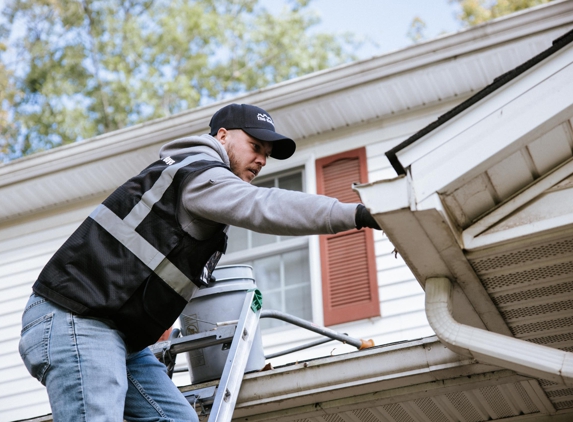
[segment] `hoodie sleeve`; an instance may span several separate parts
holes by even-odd
[[[212,168],[193,178],[184,188],[182,194],[182,205],[193,221],[204,220],[246,228],[258,232],[279,235],[331,234],[355,228],[355,215],[357,204],[342,203],[335,199],[324,196],[273,188],[258,187],[245,182],[224,168]]]

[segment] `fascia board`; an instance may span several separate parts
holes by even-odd
[[[255,103],[272,112],[276,120],[280,122],[281,108],[292,106],[325,94],[340,91],[375,80],[429,65],[436,62],[500,44],[534,33],[552,29],[573,22],[573,3],[569,1],[553,2],[534,11],[488,23],[378,57],[340,66],[272,86],[258,91],[233,98],[235,102]],[[230,101],[225,101],[131,127],[18,160],[0,166],[0,186],[14,183],[114,155],[125,153],[146,146],[159,144],[178,137],[205,132],[212,113]]]
[[[572,45],[555,58],[504,89],[457,119],[450,125],[432,135],[437,145],[423,156],[410,156],[410,160],[415,159],[410,165],[417,202],[436,192],[446,193],[463,184],[567,119],[573,114],[573,86],[570,82],[573,78],[573,47]]]

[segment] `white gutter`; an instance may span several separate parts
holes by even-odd
[[[426,298],[426,312],[427,318],[432,328],[440,339],[446,346],[454,351],[474,358],[480,362],[494,365],[513,370],[519,373],[548,380],[573,388],[573,353],[535,344],[522,340],[458,323],[452,316],[452,288],[450,280],[444,277],[426,278],[425,288]]]

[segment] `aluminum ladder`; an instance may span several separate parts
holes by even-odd
[[[219,323],[219,327],[215,330],[160,342],[150,346],[152,352],[167,365],[174,365],[176,354],[185,352],[231,341],[231,345],[219,383],[216,387],[212,387],[208,392],[194,391],[193,395],[198,399],[202,393],[211,398],[215,389],[214,399],[209,415],[208,422],[227,422],[231,421],[249,356],[260,318],[262,303],[262,295],[258,289],[247,290],[242,309],[238,320]]]

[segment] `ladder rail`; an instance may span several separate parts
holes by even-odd
[[[231,421],[250,352],[258,326],[260,314],[260,302],[256,302],[260,297],[260,292],[254,289],[247,292],[237,326],[226,361],[224,368],[210,413],[208,422],[227,422]]]

